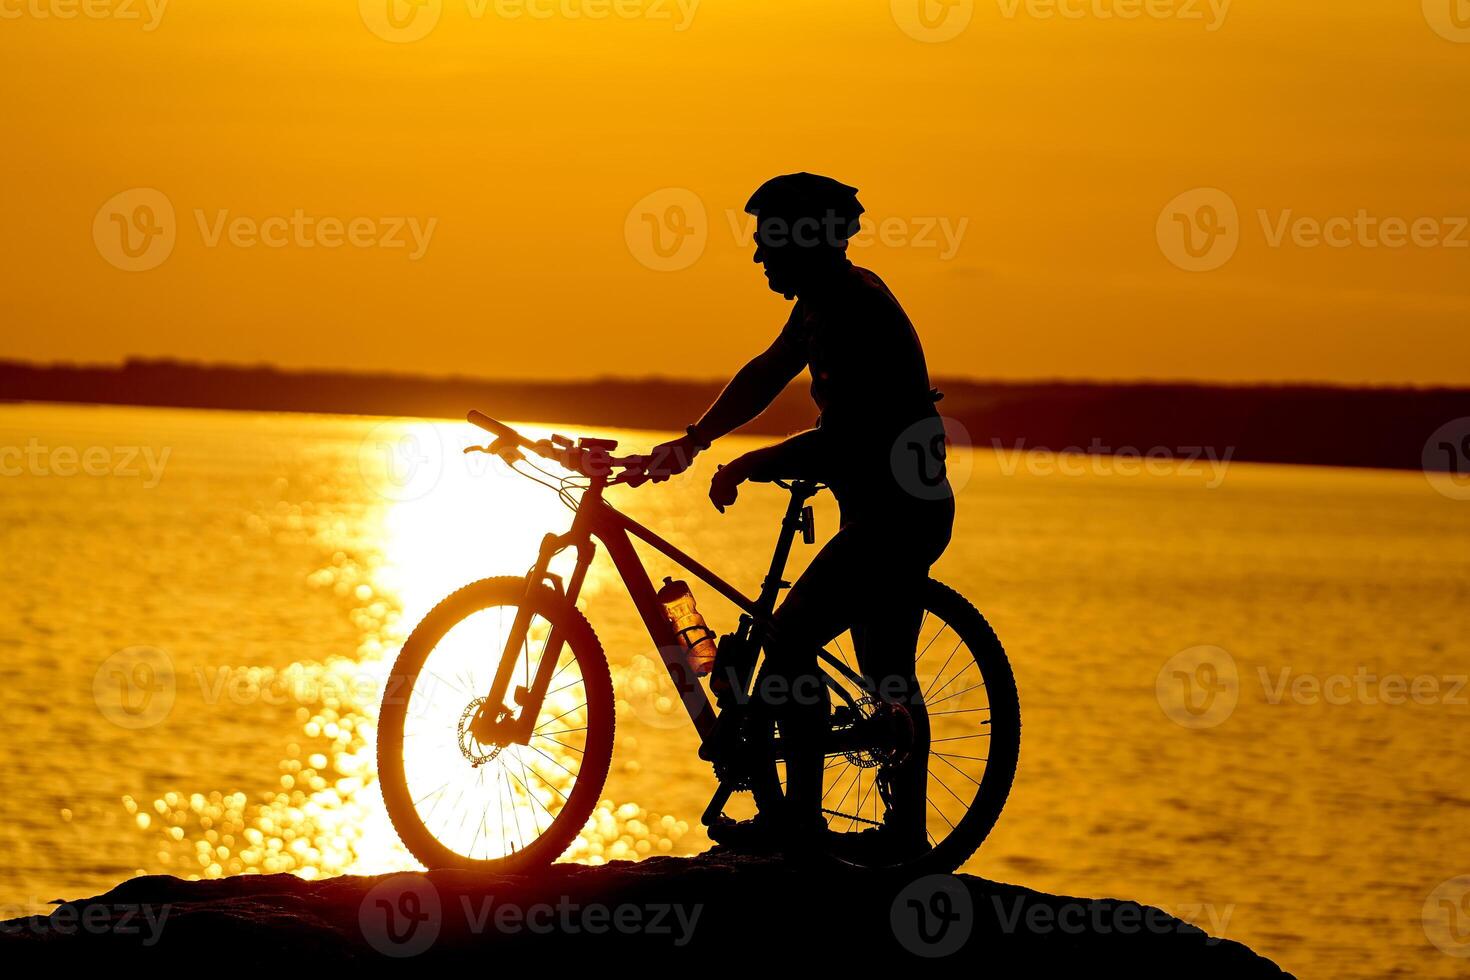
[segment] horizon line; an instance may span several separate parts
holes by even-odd
[[[319,366],[286,366],[269,362],[213,361],[166,355],[155,356],[131,354],[118,359],[40,361],[0,356],[0,369],[13,368],[40,370],[122,370],[132,365],[143,367],[170,366],[199,370],[268,371],[283,375],[334,375],[346,377],[389,378],[422,382],[467,383],[499,385],[580,385],[607,384],[724,385],[729,379],[719,374],[706,377],[684,377],[662,374],[604,374],[557,377],[538,376],[512,377],[402,370]],[[1210,379],[1170,377],[1082,378],[1055,376],[992,378],[951,374],[933,374],[930,379],[936,383],[999,387],[1165,387],[1297,389],[1325,389],[1353,391],[1470,392],[1470,386],[1438,383],[1389,382],[1365,382],[1299,379],[1295,380]]]

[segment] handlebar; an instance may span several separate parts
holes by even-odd
[[[477,450],[493,453],[508,459],[511,452],[525,450],[552,461],[571,471],[590,478],[608,478],[614,468],[625,468],[634,465],[635,457],[618,457],[610,454],[617,444],[614,440],[583,439],[574,445],[571,440],[555,436],[551,439],[528,440],[513,428],[472,409],[466,417],[469,422],[495,435],[497,440],[489,447],[469,447],[466,452]],[[614,484],[621,482],[626,474],[621,474],[607,482]]]
[[[514,429],[487,416],[476,410],[471,410],[467,415],[467,421],[494,434],[499,438],[513,443],[528,449],[532,444],[519,435]]]

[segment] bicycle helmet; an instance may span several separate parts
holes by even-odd
[[[865,210],[857,199],[857,189],[828,177],[804,172],[775,176],[762,184],[749,199],[744,210],[758,218],[762,227],[770,220],[778,221],[788,234],[799,227],[798,222],[811,222],[821,231],[826,244],[840,246],[858,232],[859,217]]]

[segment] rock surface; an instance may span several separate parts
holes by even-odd
[[[868,874],[805,870],[766,860],[711,852],[694,858],[665,857],[593,867],[560,864],[533,876],[497,876],[451,870],[309,881],[285,874],[190,882],[164,875],[133,878],[98,897],[59,904],[53,914],[0,922],[0,951],[9,967],[32,961],[180,966],[295,967],[305,962],[403,959],[417,964],[474,958],[489,969],[508,963],[555,969],[557,964],[598,958],[622,970],[684,961],[742,971],[770,967],[857,968],[896,963],[984,969],[984,976],[1039,970],[1046,976],[1077,973],[1236,978],[1285,975],[1273,963],[1234,941],[1218,939],[1157,909],[1126,901],[1061,897],[965,875],[899,881]]]

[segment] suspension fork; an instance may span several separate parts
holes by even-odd
[[[542,540],[536,562],[526,576],[526,586],[503,651],[492,687],[472,726],[476,736],[482,743],[509,744],[528,744],[566,639],[560,627],[554,624],[536,666],[530,686],[516,686],[513,692],[514,704],[520,708],[519,715],[507,703],[506,697],[521,649],[525,644],[532,614],[531,604],[534,594],[551,582],[560,587],[560,578],[548,572],[552,557],[569,547],[575,547],[578,554],[576,565],[563,594],[565,601],[574,606],[596,549],[585,525],[592,511],[587,505],[597,499],[602,488],[602,480],[595,480],[588,493],[594,498],[579,507],[571,529],[564,535],[548,533]]]

